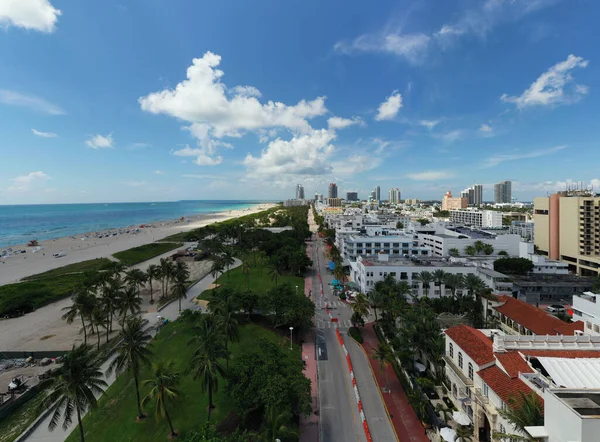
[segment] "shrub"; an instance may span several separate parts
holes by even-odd
[[[355,327],[351,327],[349,330],[348,334],[358,342],[361,344],[363,343],[363,339],[362,336],[361,331],[359,328]]]

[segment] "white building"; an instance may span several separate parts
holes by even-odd
[[[450,219],[452,223],[463,224],[475,227],[484,228],[495,228],[502,227],[502,213],[497,211],[468,209],[458,209],[454,210],[450,210]]]
[[[528,259],[532,261],[534,265],[531,273],[540,274],[547,274],[566,275],[569,273],[568,268],[568,263],[556,260],[551,260],[544,256],[534,254],[534,246],[533,242],[520,242],[520,248],[519,257]]]
[[[284,206],[287,207],[299,206],[308,205],[308,201],[301,199],[289,199],[285,201],[284,202]]]
[[[356,261],[358,256],[367,256],[376,254],[382,252],[391,256],[396,257],[405,255],[416,256],[431,256],[430,248],[418,246],[418,242],[411,236],[402,234],[386,235],[382,233],[374,235],[366,234],[350,235],[343,240],[343,249],[340,250],[348,261]]]
[[[573,320],[576,321],[580,320],[585,323],[583,333],[589,335],[600,336],[600,294],[596,294],[593,292],[583,292],[585,293],[573,296],[573,302],[572,306],[573,312]]]
[[[394,204],[396,204],[400,202],[400,200],[401,194],[399,189],[397,188],[391,188],[389,192],[389,203]]]
[[[477,241],[492,245],[493,249],[492,256],[497,256],[500,251],[504,251],[510,256],[519,256],[519,244],[521,240],[520,236],[511,234],[497,235],[471,231],[466,229],[455,228],[451,230],[436,223],[431,231],[418,229],[424,233],[418,233],[419,245],[431,248],[433,255],[442,257],[449,256],[451,249],[457,249],[460,255],[464,255],[466,246],[471,246]]]

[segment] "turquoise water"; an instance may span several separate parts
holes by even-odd
[[[44,240],[79,234],[88,232],[175,219],[185,216],[191,216],[246,208],[262,202],[258,201],[247,201],[216,200],[212,201],[186,201],[146,203],[120,203],[33,205],[0,206],[0,247],[10,245],[26,243],[33,239]]]

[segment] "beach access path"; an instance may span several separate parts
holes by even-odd
[[[76,419],[65,431],[60,424],[53,432],[48,429],[48,425],[50,421],[51,415],[49,415],[40,420],[35,428],[25,440],[29,442],[63,442],[76,427],[77,423]],[[196,310],[200,308],[193,300],[214,283],[215,278],[209,274],[207,276],[188,289],[187,299],[183,299],[181,303],[182,311],[186,309]],[[153,325],[157,323],[157,314],[171,321],[179,318],[179,307],[178,302],[172,302],[159,313],[147,313],[141,316]],[[109,386],[117,379],[114,373],[104,378]],[[109,365],[112,360],[112,358],[103,364],[102,368],[105,373]],[[234,268],[240,266],[242,261],[236,259],[234,264],[229,268]],[[155,332],[153,329],[152,333],[154,336]]]

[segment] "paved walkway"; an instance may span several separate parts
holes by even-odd
[[[399,440],[403,442],[430,442],[419,419],[409,403],[406,395],[392,367],[388,365],[386,366],[387,384],[391,392],[382,394],[387,409]],[[373,324],[369,323],[365,325],[363,332],[363,347],[368,356],[369,362],[371,366],[372,372],[380,388],[386,385],[386,379],[384,374],[380,370],[380,363],[372,357],[373,350],[378,346],[379,341],[373,329]]]

